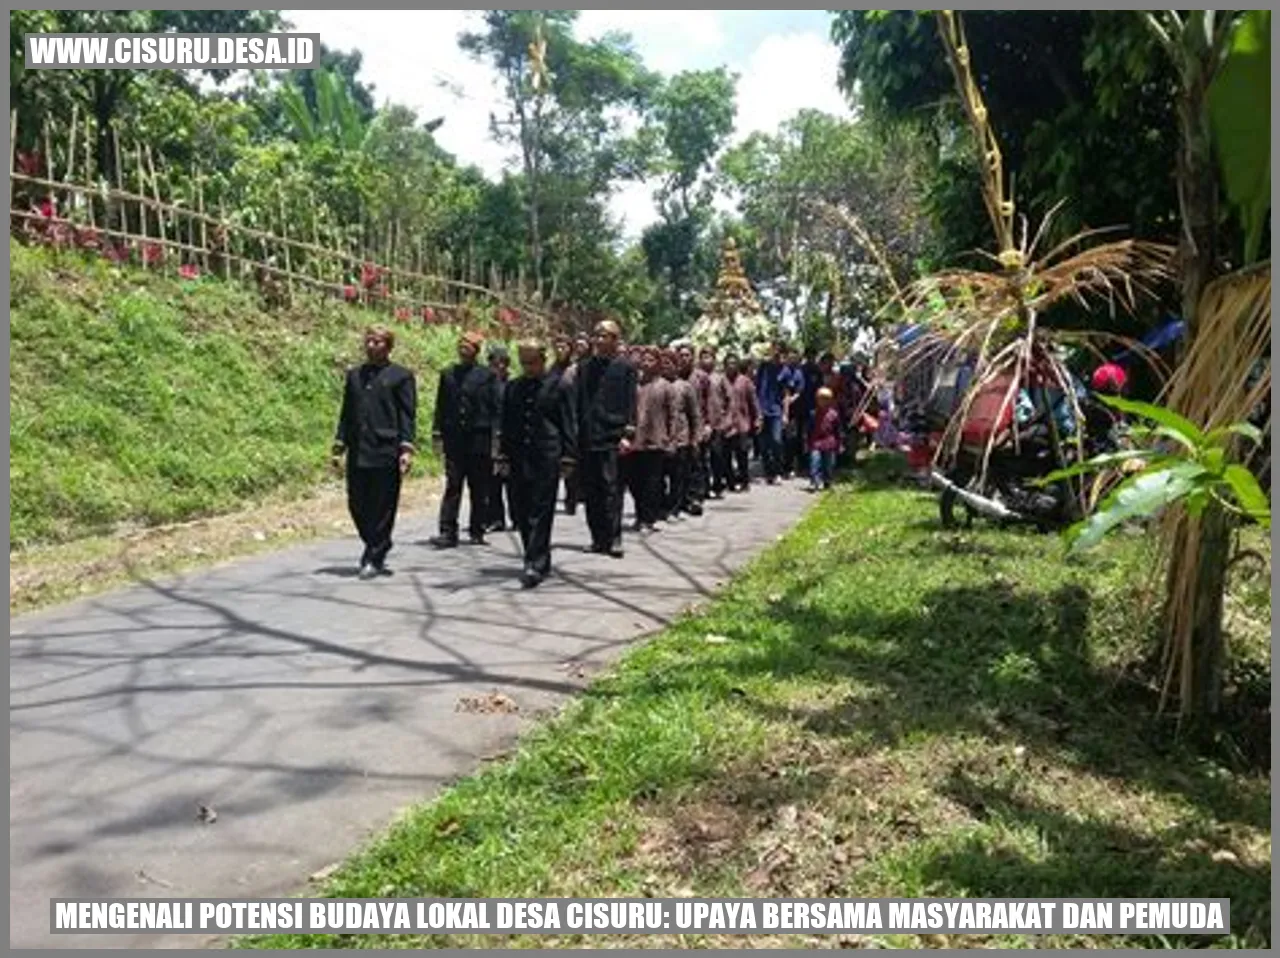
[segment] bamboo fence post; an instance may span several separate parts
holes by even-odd
[[[205,216],[205,209],[203,191],[203,178],[202,169],[197,165],[196,172],[196,199],[198,211],[200,215],[200,246],[205,252],[201,255],[202,272],[207,272],[209,268],[207,224]]]
[[[149,244],[149,235],[147,225],[147,213],[145,201],[139,199],[138,204],[140,227],[140,233],[143,241],[141,249],[141,255],[144,267],[148,268],[147,257],[147,252]],[[137,164],[138,196],[145,197],[146,185],[144,170],[142,162],[142,153],[140,145],[135,144],[135,148]]]
[[[11,109],[10,166],[9,189],[9,205],[11,210],[13,205],[13,187],[17,146],[17,130],[18,126],[17,117],[17,109]]]
[[[113,145],[115,161],[116,185],[120,192],[124,192],[123,163],[118,128],[113,122],[110,129]],[[116,205],[119,213],[118,225],[122,233],[128,233],[128,223],[127,206],[121,202]]]
[[[277,195],[280,220],[280,238],[283,249],[285,265],[287,286],[291,303],[292,302],[294,289],[291,253],[291,245],[288,238],[286,212],[282,185],[277,181]]]
[[[65,176],[66,181],[71,183],[75,183],[74,170],[75,147],[78,121],[78,103],[73,103],[67,151],[67,160]]]
[[[145,150],[145,154],[151,182],[152,192],[156,202],[156,215],[158,227],[158,235],[162,241],[167,240],[167,233],[164,220],[164,211],[159,186],[159,181],[153,159],[151,147],[147,144]]]
[[[94,191],[87,194],[89,223],[92,229],[96,230],[96,215],[95,206],[97,181],[95,175],[92,145],[92,120],[86,117],[86,122],[84,142],[84,168],[86,185],[94,187]]]
[[[220,196],[219,201],[219,212],[220,224],[218,234],[222,251],[224,281],[230,281],[231,257],[230,246],[231,238],[225,211],[225,201]]]

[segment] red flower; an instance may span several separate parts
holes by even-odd
[[[434,324],[436,320],[436,314],[434,309],[430,306],[424,306],[422,309],[422,317],[425,324]]]
[[[197,265],[191,264],[182,264],[178,270],[179,276],[184,279],[191,280],[197,280],[200,276],[200,271]]]
[[[364,263],[361,269],[361,285],[367,289],[373,287],[381,276],[383,271],[378,267],[371,263]]]
[[[410,317],[410,311],[408,307],[397,307],[395,311],[395,316],[396,320],[403,323],[408,321]]]
[[[38,203],[35,209],[43,218],[55,218],[56,212],[52,197],[48,197]]]
[[[115,263],[120,263],[127,262],[130,256],[129,250],[126,246],[110,244],[106,246],[102,252],[104,257]]]
[[[93,227],[82,227],[78,232],[75,241],[78,246],[83,249],[98,249],[101,244],[101,240],[98,230]]]
[[[164,250],[159,244],[153,243],[145,243],[142,249],[142,258],[144,263],[149,265],[162,262],[164,258]]]
[[[354,302],[358,300],[359,296],[359,292],[355,286],[350,284],[348,284],[343,286],[343,296],[345,301],[350,302]]]

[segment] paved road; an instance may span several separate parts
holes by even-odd
[[[520,590],[514,537],[495,535],[490,545],[438,553],[425,546],[432,520],[421,516],[401,523],[392,577],[364,583],[352,577],[353,538],[308,545],[163,582],[154,582],[11,621],[11,946],[194,946],[200,936],[53,937],[47,934],[50,897],[249,897],[293,894],[314,873],[340,859],[391,821],[397,812],[506,748],[535,716],[565,699],[637,637],[661,627],[790,526],[810,501],[798,487],[778,485],[714,504],[706,517],[675,524],[646,541],[632,535],[623,561],[582,554],[586,536],[582,518],[557,517],[557,574],[532,593]],[[458,710],[459,699],[495,690],[516,701],[517,714],[470,714]],[[214,824],[197,821],[200,804],[216,810]]]

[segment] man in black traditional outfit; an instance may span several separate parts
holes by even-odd
[[[464,482],[470,490],[469,539],[476,544],[484,543],[485,521],[489,517],[487,497],[493,482],[493,458],[500,411],[497,381],[492,371],[476,362],[482,340],[477,333],[464,333],[458,344],[458,363],[441,374],[434,413],[433,441],[441,447],[444,455],[446,483],[439,514],[439,534],[431,540],[439,549],[458,546],[459,513]]]
[[[580,354],[573,338],[566,336],[557,337],[555,344],[555,361],[548,373],[559,381],[561,388],[567,392],[574,407],[576,429],[576,378],[580,361],[589,353],[589,342],[585,345]],[[581,497],[580,490],[580,476],[576,468],[565,473],[563,478],[565,491],[565,512],[569,515],[574,515]],[[573,452],[576,456],[576,443],[577,437],[575,432]]]
[[[364,333],[365,364],[348,369],[332,454],[335,468],[341,468],[344,455],[349,510],[365,548],[359,566],[359,578],[368,579],[386,572],[385,560],[392,547],[391,537],[397,513],[402,477],[411,466],[416,436],[416,383],[412,371],[389,361],[395,335],[384,326],[372,326]]]
[[[521,582],[525,588],[534,588],[549,574],[551,566],[550,544],[559,480],[574,467],[577,441],[572,395],[564,388],[559,377],[547,371],[545,346],[532,342],[520,345],[518,354],[523,375],[508,384],[504,396],[501,435],[500,472],[507,474],[512,518],[521,538],[524,560]]]
[[[586,510],[592,541],[588,551],[622,557],[622,489],[619,471],[619,452],[628,450],[635,434],[637,374],[635,368],[617,355],[622,333],[615,322],[606,319],[595,327],[594,354],[582,362],[576,377],[579,423],[579,459]]]

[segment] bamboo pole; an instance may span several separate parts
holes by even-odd
[[[13,204],[13,188],[17,147],[17,133],[18,127],[17,112],[16,108],[11,109],[10,164],[9,195],[9,205],[12,210]]]
[[[224,280],[230,281],[231,257],[231,234],[226,216],[224,199],[219,197],[219,215],[221,222],[218,234],[222,251],[222,256]]]
[[[92,120],[86,117],[86,124],[84,142],[84,161],[85,181],[87,185],[94,186],[96,181],[94,166],[94,155],[92,147],[93,138],[92,131]],[[90,226],[96,230],[96,192],[89,192],[87,196],[87,202]]]
[[[290,244],[287,235],[287,219],[282,185],[277,181],[277,195],[280,220],[280,235],[283,240],[283,248],[285,268],[290,301],[293,299],[292,262]]]
[[[201,255],[202,271],[206,273],[209,269],[207,222],[205,216],[205,210],[203,188],[203,176],[201,168],[197,165],[196,172],[196,199],[199,216],[201,247],[205,252]]]
[[[147,205],[141,201],[138,205],[139,211],[140,231],[143,241],[142,248],[142,260],[145,268],[147,264],[147,252],[149,248],[149,235],[147,225]],[[138,192],[140,196],[144,194],[146,185],[141,149],[140,145],[135,144],[137,166]]]
[[[112,123],[111,130],[115,160],[116,186],[118,191],[123,192],[124,188],[123,169],[123,163],[119,137],[118,127]],[[126,203],[122,202],[118,205],[119,215],[119,224],[122,229],[128,231],[128,212]]]
[[[157,216],[158,232],[161,239],[167,239],[167,234],[164,220],[163,207],[163,202],[161,198],[158,178],[153,160],[151,146],[146,144],[145,154],[151,182],[152,190],[157,206]]]
[[[65,177],[66,181],[75,182],[74,170],[75,148],[78,120],[78,103],[73,103],[67,151],[67,163]]]

